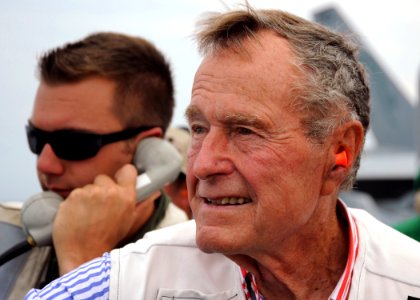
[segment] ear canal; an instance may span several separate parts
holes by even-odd
[[[342,152],[337,153],[335,158],[336,160],[336,166],[340,166],[347,167],[348,165],[347,155],[345,150],[341,151]]]

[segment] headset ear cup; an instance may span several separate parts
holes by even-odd
[[[336,154],[336,166],[340,166],[347,167],[348,165],[347,155],[345,151],[344,150]]]

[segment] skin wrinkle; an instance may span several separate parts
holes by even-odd
[[[216,117],[218,125],[222,128],[230,135],[234,134],[237,127],[249,126],[255,133],[266,139],[271,139],[279,144],[288,142],[288,140],[292,139],[295,132],[299,131],[299,127],[291,128],[286,127],[281,129],[274,128],[272,122],[267,122],[266,119],[261,118],[255,114],[236,113],[232,114],[222,112]],[[193,106],[190,106],[187,111],[189,123],[194,127],[195,122],[202,122],[206,123],[206,121],[202,121],[204,117],[200,110]],[[270,145],[265,145],[264,150],[275,155],[278,150],[276,147],[270,147]],[[254,148],[258,146],[258,138],[253,142],[255,142]],[[293,169],[293,164],[291,164],[289,168]],[[228,141],[232,143],[234,141]],[[251,152],[249,149],[247,152]]]
[[[237,112],[236,113],[222,112],[220,116],[217,116],[221,124],[231,124],[231,127],[236,126],[249,126],[256,130],[264,131],[264,135],[269,135],[273,138],[277,135],[286,131],[286,129],[274,127],[275,120],[271,120],[268,118],[268,114],[264,114],[265,118],[256,110],[251,113],[248,110],[246,114]],[[216,78],[205,73],[197,82],[191,96],[194,98],[206,97],[205,95],[213,90],[201,83],[207,80],[212,80],[216,81],[216,89],[218,85],[223,86],[223,84],[229,84],[230,80],[236,85],[241,97],[245,99],[250,106],[254,105],[254,102],[261,104],[261,101],[255,101],[255,99],[259,99],[259,95],[265,91],[269,91],[268,88],[259,89],[254,91],[255,96],[249,96],[248,87],[244,85],[242,86],[238,85],[236,81],[240,80],[240,78],[233,76],[225,76],[221,78]],[[193,120],[198,120],[201,118],[197,115],[201,112],[196,111],[193,106],[189,106],[185,114],[188,122],[191,124]],[[231,94],[233,99],[237,100],[238,93],[234,93],[224,90],[220,93],[227,96]],[[213,100],[211,105],[217,105],[217,101]],[[270,107],[267,107],[266,111],[270,112]],[[289,107],[284,108],[289,110]]]
[[[285,257],[277,256],[271,257],[272,263],[268,263],[265,267],[260,264],[254,263],[248,268],[255,276],[259,287],[263,288],[271,284],[278,285],[280,279],[280,286],[284,285],[285,290],[281,293],[287,294],[287,290],[298,290],[301,281],[310,280],[310,274],[315,275],[319,274],[319,269],[314,267],[312,263],[305,263],[303,260],[298,269],[295,264],[276,264],[280,260],[286,263],[292,257],[296,257],[297,261],[309,251],[314,252],[322,252],[325,256],[331,258],[327,267],[336,263],[330,254],[333,249],[322,247],[315,249],[311,248],[311,242],[316,239],[312,236],[308,236],[305,245],[299,248],[296,248],[295,251]],[[326,268],[330,275],[330,276],[321,280],[322,278],[321,274],[316,283],[320,285],[320,287],[314,286],[313,291],[322,289],[323,282],[327,282],[329,278],[340,276],[342,273],[332,268]],[[311,290],[306,295],[303,291],[298,293],[297,299],[310,299],[312,294]],[[281,280],[284,278],[292,278],[295,277],[299,280],[286,282]],[[236,256],[231,258],[240,264],[241,259]],[[347,253],[340,258],[341,261],[345,261],[347,257]],[[340,240],[339,235],[331,238]],[[307,271],[302,274],[302,269]],[[344,226],[346,231],[348,228]],[[322,236],[322,232],[318,233]]]

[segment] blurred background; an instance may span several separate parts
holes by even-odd
[[[0,202],[13,201],[23,201],[40,190],[35,171],[36,157],[28,150],[24,127],[31,113],[32,104],[38,83],[35,73],[37,57],[46,50],[83,37],[95,31],[113,31],[142,36],[151,41],[165,53],[172,66],[176,87],[176,107],[173,126],[185,125],[184,111],[189,102],[193,77],[200,60],[192,35],[196,21],[204,13],[210,11],[222,11],[229,7],[237,7],[240,1],[194,0],[130,0],[109,1],[89,0],[55,1],[51,0],[35,1],[26,0],[10,1],[0,0],[0,167]],[[371,72],[371,82],[377,87],[373,94],[374,121],[367,143],[355,193],[343,195],[344,200],[352,202],[354,206],[366,206],[373,211],[379,207],[378,215],[389,223],[405,218],[412,214],[412,185],[418,169],[418,136],[420,115],[416,110],[419,89],[420,47],[420,2],[416,0],[380,1],[343,0],[339,1],[309,0],[248,0],[251,5],[258,8],[278,8],[333,27],[337,30],[355,34],[362,46],[362,56]],[[395,209],[399,210],[399,216],[394,214]],[[392,214],[387,214],[386,209],[391,209]]]

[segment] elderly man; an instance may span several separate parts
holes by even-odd
[[[356,59],[356,48],[342,37],[314,24],[284,12],[272,10],[254,10],[249,8],[211,16],[203,22],[197,38],[204,58],[196,74],[192,91],[192,99],[186,114],[193,135],[188,157],[187,179],[190,201],[195,220],[149,234],[143,240],[95,260],[62,278],[42,291],[32,291],[26,299],[45,299],[53,295],[68,299],[77,298],[82,292],[84,297],[107,299],[400,299],[420,299],[420,245],[379,222],[365,212],[348,208],[338,198],[339,191],[351,186],[358,168],[364,137],[369,124],[369,91],[363,69]],[[97,284],[96,288],[83,288]]]

